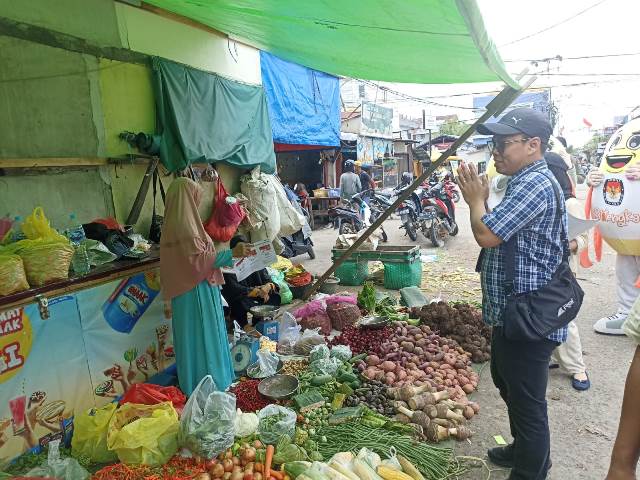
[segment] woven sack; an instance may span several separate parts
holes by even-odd
[[[71,245],[60,242],[56,242],[20,248],[19,254],[24,264],[24,267],[29,285],[37,287],[60,280],[64,280],[68,279],[69,268],[74,251]]]
[[[360,310],[356,305],[349,303],[335,303],[327,305],[327,314],[331,320],[333,329],[341,331],[346,327],[352,325],[361,317]]]
[[[331,320],[328,315],[324,312],[317,312],[317,313],[298,319],[298,323],[302,326],[302,330],[320,328],[320,333],[326,336],[331,334],[331,329],[332,327]]]
[[[29,289],[29,285],[26,276],[22,259],[17,255],[4,255],[0,255],[0,296],[4,296],[23,291]]]

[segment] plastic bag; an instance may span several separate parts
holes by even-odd
[[[281,305],[286,305],[291,303],[293,299],[293,295],[288,284],[286,282],[284,278],[284,273],[271,267],[267,267],[267,271],[269,274],[272,280],[279,288],[279,293],[281,301]]]
[[[72,451],[74,456],[84,456],[90,458],[93,463],[108,463],[113,462],[118,458],[114,451],[110,451],[107,447],[107,436],[109,423],[117,408],[117,403],[110,403],[98,409],[93,408],[76,415],[74,418],[74,430],[72,440]]]
[[[43,239],[66,242],[67,239],[50,226],[50,222],[45,215],[43,208],[39,206],[35,208],[31,214],[27,216],[22,226],[22,231],[27,239],[33,240],[38,239]]]
[[[326,312],[325,304],[320,300],[315,300],[308,303],[304,306],[298,309],[293,312],[294,316],[298,319],[301,326],[305,329],[319,327],[322,334],[328,336],[331,332],[331,321]]]
[[[310,353],[310,363],[318,360],[330,358],[330,353],[329,347],[325,344],[321,344],[313,348]]]
[[[59,439],[49,443],[48,448],[48,455],[46,464],[34,468],[25,474],[26,477],[40,477],[55,478],[67,480],[86,480],[90,478],[89,472],[79,464],[77,460],[73,458],[61,458],[59,450]]]
[[[329,375],[334,376],[342,364],[342,362],[336,358],[330,358],[328,359],[321,359],[311,362],[309,366],[310,371],[317,374],[324,375],[328,374]]]
[[[177,387],[173,386],[165,387],[153,384],[139,383],[131,386],[119,401],[120,406],[126,403],[134,403],[139,404],[152,405],[169,401],[178,412],[181,412],[184,407],[187,400],[185,396]]]
[[[271,185],[276,195],[275,198],[279,213],[280,221],[278,236],[281,237],[291,235],[301,230],[305,222],[305,217],[293,207],[287,196],[283,186],[275,175],[268,175],[267,178]]]
[[[308,459],[308,455],[304,448],[301,447],[292,442],[290,436],[282,436],[276,446],[273,462],[280,465],[294,461],[303,461]]]
[[[89,259],[90,266],[100,266],[104,264],[109,263],[117,259],[119,257],[111,252],[102,242],[90,239],[85,239],[82,243],[86,248]]]
[[[244,413],[239,407],[236,411],[235,432],[236,437],[241,438],[248,437],[253,435],[257,432],[259,421],[258,417],[255,413],[251,412]]]
[[[213,378],[208,374],[200,382],[194,390],[184,408],[180,422],[180,429],[178,439],[180,446],[185,447],[195,454],[207,458],[212,458],[233,445],[235,434],[236,406],[236,399],[234,395],[218,391]]]
[[[345,295],[332,295],[325,298],[324,300],[327,305],[339,303],[348,303],[352,304],[357,305],[357,299],[355,296]]]
[[[251,231],[251,241],[254,243],[259,240],[267,240],[271,242],[277,237],[280,229],[280,214],[276,197],[277,194],[273,184],[269,180],[269,176],[261,172],[258,166],[249,174],[241,177],[241,193],[248,198],[247,206],[250,215],[256,222],[254,227]]]
[[[216,197],[211,215],[209,219],[204,225],[205,229],[212,239],[219,242],[228,242],[236,232],[239,225],[246,215],[239,203],[227,203],[227,198],[230,198],[227,193],[221,180],[218,177],[217,184],[217,192]]]
[[[115,451],[120,461],[126,464],[142,464],[156,466],[164,464],[178,451],[178,440],[179,422],[177,413],[170,402],[165,402],[157,405],[146,405],[127,403],[118,408],[110,421],[107,442],[108,448]]]
[[[265,349],[260,349],[257,353],[257,361],[248,367],[247,372],[248,376],[255,378],[265,378],[273,375],[277,373],[278,365],[280,360],[276,353],[270,351]]]
[[[258,431],[258,435],[261,441],[266,444],[276,445],[282,436],[286,435],[292,438],[295,434],[296,414],[293,410],[277,405],[272,405],[265,406],[258,414],[259,422]]]
[[[301,336],[301,327],[297,322],[294,316],[287,312],[285,312],[280,321],[278,347],[277,346],[278,353],[285,355],[290,355],[294,354],[294,348]]]
[[[344,363],[350,360],[352,356],[351,348],[347,345],[334,345],[331,350],[331,357],[339,360]]]
[[[300,338],[296,344],[294,348],[294,353],[297,355],[301,355],[308,356],[315,346],[325,344],[325,337],[319,334],[319,328],[315,329],[309,329],[305,330]]]

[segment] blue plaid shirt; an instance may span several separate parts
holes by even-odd
[[[563,254],[560,226],[556,220],[557,208],[561,208],[566,230],[566,214],[564,204],[558,206],[552,182],[556,184],[554,188],[561,189],[543,159],[522,169],[511,178],[503,200],[493,211],[484,215],[481,220],[494,234],[506,242],[515,235],[517,239],[514,286],[514,293],[523,293],[539,289],[549,282],[561,262]],[[497,247],[486,249],[480,267],[483,302],[483,316],[486,323],[497,326],[502,325],[502,316],[506,305],[504,261],[504,242]],[[564,327],[549,335],[549,339],[558,342],[566,342],[568,327]]]

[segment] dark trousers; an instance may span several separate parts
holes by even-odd
[[[506,339],[502,328],[494,326],[491,347],[491,372],[493,380],[507,406],[511,432],[514,439],[514,465],[509,480],[545,480],[550,461],[550,437],[547,413],[546,391],[548,379],[548,368],[550,356],[558,343],[545,339],[535,342],[514,342]]]

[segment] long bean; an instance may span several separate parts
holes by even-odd
[[[351,451],[355,453],[363,447],[368,448],[383,456],[390,457],[390,448],[394,447],[398,453],[409,459],[428,480],[439,480],[460,474],[465,470],[455,461],[452,449],[432,446],[424,443],[414,441],[411,437],[394,433],[382,428],[373,428],[354,423],[349,423],[341,425],[324,427],[319,430],[318,435],[326,438],[328,442],[319,444],[319,451],[326,460],[338,452]]]

